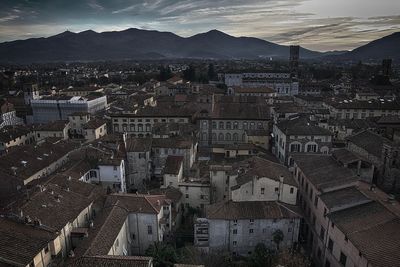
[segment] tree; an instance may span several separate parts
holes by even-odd
[[[208,67],[208,80],[216,80],[217,75],[214,68],[214,64],[210,63]]]
[[[156,267],[166,267],[173,266],[178,260],[178,256],[176,253],[174,248],[170,245],[163,243],[159,242],[155,242],[155,243],[149,246],[145,253],[147,257],[148,256],[153,257],[154,265]]]
[[[272,234],[273,238],[273,241],[276,243],[278,252],[280,248],[279,247],[280,243],[283,241],[284,237],[284,236],[283,232],[279,229],[278,229]]]
[[[196,72],[195,68],[191,65],[190,64],[189,68],[188,68],[183,71],[183,75],[185,79],[192,82],[195,81],[196,77]]]
[[[262,243],[258,243],[255,248],[249,260],[249,262],[250,266],[255,267],[262,267],[271,266],[273,258],[273,253]]]
[[[280,252],[277,256],[274,263],[274,266],[279,266],[279,265],[287,267],[307,267],[312,266],[310,262],[304,255],[297,251],[285,249],[281,251]]]
[[[161,66],[159,70],[159,81],[165,81],[169,79],[173,76],[171,71],[169,67],[167,66],[168,67]]]

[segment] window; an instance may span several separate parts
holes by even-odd
[[[249,229],[249,234],[253,234],[254,233],[254,229]]]
[[[200,199],[204,199],[204,195],[200,195]]]
[[[261,194],[265,194],[265,188],[261,188]]]
[[[149,224],[147,228],[148,230],[148,235],[152,235],[153,231],[152,230],[152,226],[150,225]]]
[[[224,129],[224,122],[219,122],[219,129]]]
[[[291,144],[290,147],[290,151],[293,152],[300,152],[300,144]]]
[[[185,198],[189,198],[189,194],[185,194]]]
[[[113,166],[113,170],[116,171],[117,171],[117,166]]]
[[[330,237],[328,243],[328,249],[331,253],[333,250],[333,241]]]
[[[307,146],[307,152],[316,152],[317,150],[317,145],[315,144],[310,144],[308,145]]]
[[[344,239],[347,243],[348,242],[348,238],[349,237],[345,236]]]
[[[233,234],[236,235],[237,233],[237,229],[233,229]]]
[[[237,220],[236,219],[232,221],[234,222],[232,223],[237,224]]]
[[[274,189],[276,193],[280,190],[279,189],[278,187],[274,187],[276,188]]]
[[[346,266],[347,258],[347,256],[342,252],[341,251],[340,258],[340,263],[344,266]]]
[[[231,129],[231,122],[227,122],[226,125],[226,129]]]
[[[254,223],[254,219],[251,219],[249,220],[252,225]]]
[[[233,241],[233,246],[236,246],[237,245],[237,241]]]
[[[294,192],[294,188],[292,186],[290,189],[290,194],[293,194]]]

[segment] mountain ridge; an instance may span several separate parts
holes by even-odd
[[[257,59],[262,58],[289,59],[289,47],[253,37],[235,37],[216,29],[186,37],[182,37],[171,32],[152,30],[146,30],[134,28],[130,28],[120,31],[113,31],[97,32],[89,29],[78,33],[67,31],[48,37],[42,37],[11,41],[0,43],[0,62],[23,63],[66,61],[126,60],[147,59],[147,55],[151,55],[148,59],[167,58],[198,58],[221,59]],[[363,58],[362,47],[346,52],[339,51],[319,52],[300,47],[300,57],[304,59],[320,59],[326,57],[333,60],[352,57],[352,52]],[[375,52],[374,57],[380,56]],[[361,48],[361,52],[354,51]],[[371,42],[379,41],[380,39]]]

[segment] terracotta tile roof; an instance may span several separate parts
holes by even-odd
[[[390,144],[391,142],[387,139],[379,135],[368,130],[365,130],[347,138],[348,142],[350,142],[363,149],[369,153],[379,158],[381,158],[382,154],[383,144],[386,144],[384,143]]]
[[[400,219],[379,203],[374,201],[366,204],[333,213],[329,215],[332,221],[347,237],[369,262],[373,266],[377,267],[396,266],[400,266]]]
[[[92,119],[81,127],[83,127],[83,129],[96,129],[106,124],[107,122],[106,120],[95,118]]]
[[[126,141],[126,151],[129,152],[144,152],[149,151],[151,150],[152,140],[153,139],[145,138],[128,138]]]
[[[89,232],[89,237],[77,248],[76,252],[78,255],[83,254],[86,256],[107,255],[114,243],[123,225],[127,219],[129,212],[117,201],[111,206],[104,207],[104,208],[94,222],[94,229]]]
[[[259,103],[251,104],[244,102],[219,102],[214,104],[214,109],[211,116],[214,119],[236,119],[259,120],[269,120],[270,116],[269,107],[264,103]]]
[[[154,195],[158,195],[162,194],[164,195],[174,203],[178,203],[180,201],[183,194],[182,193],[179,189],[172,187],[169,187],[165,188],[159,188],[151,190],[150,191],[149,193]]]
[[[227,220],[242,219],[274,219],[293,218],[297,218],[302,216],[295,212],[297,206],[292,206],[296,208],[293,211],[290,209],[291,205],[282,205],[277,202],[271,201],[254,201],[238,202],[229,201],[225,202],[221,202],[207,206],[206,209],[206,219],[223,219]]]
[[[33,132],[32,131],[29,127],[22,125],[17,125],[13,126],[6,126],[1,129],[0,130],[0,142],[2,142],[6,143],[19,137],[21,137],[29,134]]]
[[[283,120],[277,124],[275,126],[287,135],[303,135],[312,136],[316,135],[321,136],[329,136],[333,135],[330,131],[324,128],[315,125],[311,122],[302,118],[296,118],[298,119],[287,120]]]
[[[348,207],[365,203],[372,201],[361,192],[354,186],[349,187],[337,190],[322,194],[320,196],[321,199],[327,207],[332,211],[342,209]]]
[[[23,223],[0,217],[0,262],[10,264],[10,266],[27,266],[40,251],[47,247],[48,243],[55,239],[57,235],[48,231],[29,225]]]
[[[136,213],[142,213],[157,214],[161,211],[162,205],[170,204],[170,200],[164,195],[148,195],[126,194],[122,194],[116,193],[108,196],[106,202],[105,206],[111,206],[118,201],[120,205],[126,208],[129,212]]]
[[[288,170],[286,166],[258,157],[253,157],[234,164],[233,170],[230,172],[239,173],[239,174],[236,180],[239,186],[244,184],[252,180],[256,176],[260,178],[265,177],[272,179],[276,181],[280,181],[280,176],[284,176],[284,183],[293,186],[297,186],[297,184],[293,177],[292,173]]]
[[[164,174],[170,174],[177,175],[183,163],[183,156],[173,156],[169,155],[166,160],[164,171]]]
[[[347,164],[355,162],[362,159],[360,157],[347,149],[337,149],[339,150],[335,150],[332,152],[332,156],[337,160],[343,164]]]
[[[108,267],[149,267],[153,260],[151,257],[133,256],[115,256],[108,255],[104,256],[90,256],[92,257],[87,256],[79,258],[72,262],[66,265],[73,267]]]
[[[358,181],[358,177],[349,169],[341,166],[332,156],[326,155],[307,154],[303,155],[297,154],[292,156],[295,163],[298,167],[304,174],[309,181],[318,189],[323,192],[323,191],[333,187],[354,184]]]
[[[29,178],[41,170],[47,168],[52,163],[60,159],[73,150],[78,148],[79,144],[74,142],[67,141],[47,142],[47,141],[39,145],[28,145],[15,147],[8,153],[0,158],[0,168],[2,171],[11,175],[17,176],[25,180]]]
[[[56,132],[62,131],[69,125],[69,121],[65,120],[59,120],[57,121],[53,121],[45,124],[41,124],[33,125],[33,129],[36,131],[58,131]]]
[[[90,199],[77,193],[70,191],[64,190],[61,186],[52,184],[47,184],[44,191],[38,192],[29,198],[28,202],[21,206],[20,208],[25,215],[29,215],[33,219],[38,218],[42,224],[54,230],[60,230],[69,222],[73,222],[83,210],[90,206],[92,202]]]

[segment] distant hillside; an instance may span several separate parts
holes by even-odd
[[[213,30],[186,38],[182,37],[170,32],[164,32],[136,29],[132,28],[127,30],[98,33],[90,30],[77,33],[67,31],[47,38],[36,38],[0,43],[0,62],[21,63],[67,61],[125,60],[134,59],[190,58],[235,59],[254,59],[261,58],[288,59],[290,47],[277,44],[256,38],[246,37],[234,37],[217,30]],[[390,58],[399,59],[400,33],[395,33],[351,51],[331,51],[323,53],[301,48],[299,56],[303,59],[317,59],[360,60]]]
[[[397,32],[379,39],[373,41],[367,44],[348,52],[335,56],[336,59],[345,60],[381,60],[386,58],[390,58],[394,60],[400,60],[400,32]]]
[[[104,32],[98,33],[90,30],[78,33],[66,32],[46,38],[36,38],[0,43],[0,62],[18,62],[25,63],[32,62],[113,60],[136,59],[181,58],[204,58],[227,59],[251,59],[269,57],[287,59],[289,55],[289,48],[287,47],[256,38],[242,37],[234,37],[219,31],[215,30],[185,38],[169,32],[150,31],[131,28],[123,31]],[[301,58],[307,58],[319,57],[321,53],[301,48]]]

